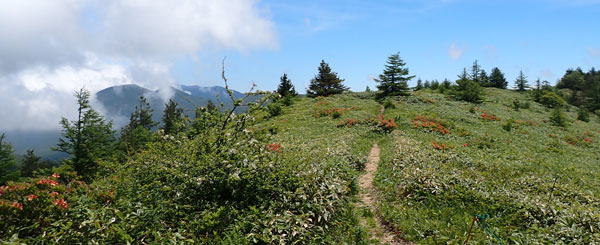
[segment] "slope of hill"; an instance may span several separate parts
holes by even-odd
[[[389,98],[384,112],[372,93],[347,93],[326,97],[310,98],[298,97],[276,117],[267,109],[231,117],[218,113],[207,112],[183,133],[160,138],[125,161],[110,160],[102,164],[105,169],[89,186],[68,181],[69,172],[31,180],[33,184],[18,184],[6,188],[4,210],[0,238],[7,239],[19,233],[15,241],[32,243],[44,241],[91,241],[101,243],[145,242],[149,243],[186,242],[217,244],[277,243],[284,244],[359,244],[412,242],[422,244],[500,243],[505,244],[592,244],[600,242],[600,169],[599,118],[593,115],[590,122],[575,121],[574,107],[566,115],[571,122],[568,127],[553,126],[550,120],[550,110],[532,101],[528,94],[496,89],[485,89],[486,101],[478,105],[453,100],[449,96],[428,90],[413,92],[411,96]],[[41,221],[34,217],[44,217],[54,223],[42,230],[35,228]],[[63,203],[53,199],[48,190],[60,190]],[[36,207],[24,199],[33,192],[38,194]],[[66,186],[76,186],[77,192],[64,192]],[[95,223],[74,229],[71,224]],[[521,106],[516,110],[514,101]]]
[[[388,135],[376,133],[369,119],[376,116],[378,105],[364,93],[354,93],[315,99],[302,99],[286,110],[283,115],[270,120],[269,124],[278,128],[277,141],[298,157],[309,158],[326,158],[329,152],[346,151],[358,156],[364,161],[371,144],[380,142],[382,161],[374,180],[379,193],[376,216],[381,217],[384,225],[404,239],[420,243],[462,243],[467,237],[474,242],[535,243],[591,243],[600,241],[600,145],[600,120],[595,115],[590,122],[578,121],[575,108],[571,106],[566,114],[571,123],[566,128],[553,126],[549,118],[552,111],[533,101],[527,93],[495,89],[485,89],[486,101],[479,105],[456,101],[445,95],[427,90],[416,92],[411,96],[391,99],[396,108],[387,108],[384,118],[395,118],[398,128]],[[354,208],[355,218],[367,219],[371,222],[369,211]],[[345,229],[354,232],[370,231],[368,224],[362,228]],[[513,101],[518,101],[526,107],[515,110]]]

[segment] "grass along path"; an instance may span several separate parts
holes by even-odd
[[[375,174],[377,171],[380,159],[381,148],[376,144],[374,144],[369,154],[367,162],[365,166],[365,172],[359,179],[359,185],[361,190],[359,195],[361,202],[359,206],[367,209],[372,214],[378,213],[375,202],[377,198],[377,191],[373,185],[373,181]],[[410,244],[398,238],[390,228],[386,226],[382,219],[377,215],[371,222],[363,221],[363,226],[366,226],[370,231],[371,238],[380,242],[388,244]]]

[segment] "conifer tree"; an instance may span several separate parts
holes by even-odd
[[[535,90],[533,92],[534,101],[539,102],[543,94],[542,85],[540,79],[537,79],[536,82]]]
[[[522,70],[521,70],[515,82],[515,87],[517,90],[518,91],[524,91],[529,87],[527,79]]]
[[[33,173],[37,170],[51,167],[51,162],[43,160],[37,155],[35,153],[33,149],[28,149],[21,162],[20,170],[21,176],[26,177],[33,177]]]
[[[451,83],[448,79],[444,79],[444,80],[440,85],[438,89],[440,93],[444,93],[450,89],[452,84]]]
[[[496,68],[493,68],[491,73],[489,77],[489,80],[490,86],[497,88],[504,89],[506,89],[508,85],[508,83],[504,75],[499,68],[495,67]]]
[[[457,81],[456,91],[453,91],[454,95],[457,99],[462,100],[469,102],[476,103],[480,103],[482,100],[482,89],[479,83],[475,82],[471,80],[466,68],[465,68]]]
[[[339,78],[337,74],[331,70],[330,66],[322,60],[318,69],[318,74],[312,79],[306,94],[310,97],[325,96],[344,93],[343,92],[349,89],[342,84],[344,80]]]
[[[492,86],[489,80],[489,76],[488,76],[486,71],[483,69],[481,69],[480,74],[480,82],[479,82],[482,87],[492,87]]]
[[[416,76],[408,76],[409,72],[409,69],[405,67],[406,63],[401,59],[399,53],[397,53],[388,57],[387,63],[383,72],[376,81],[381,84],[377,86],[382,96],[398,96],[396,95],[404,96],[409,95],[409,90],[408,82]]]
[[[424,88],[431,88],[431,84],[427,79],[424,83]]]
[[[130,155],[144,148],[147,143],[153,141],[154,135],[152,128],[159,124],[152,120],[152,115],[153,111],[149,104],[144,96],[140,96],[138,106],[137,104],[133,113],[131,114],[129,123],[122,129],[121,136],[121,149],[125,151],[126,154]]]
[[[171,98],[165,106],[163,113],[163,119],[162,117],[163,124],[162,129],[166,135],[173,135],[178,133],[182,131],[185,126],[184,120],[183,109],[178,107],[178,104]]]
[[[473,64],[471,69],[470,80],[479,84],[482,85],[481,82],[481,68],[476,59]]]
[[[0,134],[0,185],[4,184],[8,181],[14,180],[18,177],[18,173],[15,170],[16,161],[12,147],[12,145],[5,141],[5,133]]]
[[[287,74],[284,73],[280,78],[280,83],[277,90],[277,93],[283,97],[287,97],[289,96],[293,97],[297,95],[297,92],[296,92],[294,87],[287,75]]]
[[[415,91],[419,91],[419,90],[423,89],[423,83],[421,79],[418,79],[416,87],[414,89]]]
[[[369,86],[366,86],[365,92],[371,92],[371,90]]]
[[[86,179],[90,179],[96,171],[100,160],[106,159],[111,155],[114,148],[114,133],[111,122],[107,121],[96,111],[92,109],[89,103],[90,93],[86,89],[81,89],[75,93],[78,105],[77,114],[77,120],[71,121],[63,117],[60,122],[63,128],[61,137],[55,150],[67,153],[72,156],[72,165],[75,171]]]

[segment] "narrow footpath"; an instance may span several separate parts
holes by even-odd
[[[374,216],[374,222],[370,222],[367,225],[367,221],[363,221],[363,226],[367,227],[372,239],[377,240],[384,244],[411,244],[401,240],[395,236],[394,232],[389,229],[379,217],[377,214],[377,205],[376,207],[377,192],[372,183],[380,161],[380,155],[381,149],[376,143],[371,149],[365,168],[365,173],[360,177],[359,182],[360,188],[361,190],[359,195],[362,203],[358,206],[369,209],[371,214]]]

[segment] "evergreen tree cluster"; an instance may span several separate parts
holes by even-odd
[[[600,110],[600,72],[594,68],[591,68],[588,72],[584,72],[580,67],[576,69],[570,69],[566,71],[564,75],[557,84],[555,88],[566,90],[569,92],[566,99],[570,104],[585,108],[591,111],[596,111]]]

